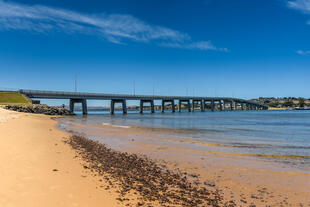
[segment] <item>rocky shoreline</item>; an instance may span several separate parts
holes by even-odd
[[[186,173],[179,170],[171,171],[165,166],[159,164],[146,157],[117,151],[109,148],[105,145],[81,136],[74,135],[64,142],[69,144],[88,165],[83,167],[97,174],[100,179],[105,179],[110,186],[103,186],[107,189],[114,187],[118,187],[120,197],[117,199],[122,202],[129,202],[126,196],[130,191],[138,192],[137,194],[139,201],[136,206],[153,206],[152,203],[158,203],[162,206],[236,206],[234,201],[225,202],[219,191],[215,187],[212,191],[200,185],[199,176]]]
[[[75,115],[70,110],[60,107],[46,106],[48,105],[38,104],[34,104],[32,105],[6,105],[4,108],[4,109],[16,111],[20,112],[31,113],[39,114],[52,115]]]

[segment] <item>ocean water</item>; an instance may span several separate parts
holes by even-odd
[[[194,112],[170,113],[172,112],[150,114],[146,113],[141,115],[136,112],[132,112],[126,115],[118,114],[111,116],[108,114],[100,114],[100,112],[95,112],[86,116],[78,115],[74,117],[67,117],[60,120],[62,129],[73,124],[83,125],[85,129],[94,125],[99,126],[110,125],[115,127],[126,128],[132,127],[147,130],[152,130],[156,129],[157,136],[170,138],[173,140],[192,140],[196,143],[202,143],[202,145],[189,143],[183,146],[190,149],[207,150],[212,146],[212,150],[252,156],[256,156],[260,159],[272,159],[292,165],[297,164],[300,168],[310,169],[310,111],[237,111],[215,112],[198,112]],[[82,132],[87,135],[87,129]],[[210,145],[208,149],[205,146]],[[101,133],[105,133],[103,129]]]

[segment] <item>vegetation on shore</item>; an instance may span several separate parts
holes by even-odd
[[[18,105],[24,105],[31,104],[29,100],[24,96],[21,94],[17,92],[0,92],[0,105],[13,105],[11,104]]]
[[[295,98],[297,97],[285,97],[281,98],[269,97],[260,97],[257,99],[253,99],[253,101],[263,104],[271,108],[277,109],[276,108],[288,109],[297,108],[310,107],[310,99],[308,99],[301,97]]]

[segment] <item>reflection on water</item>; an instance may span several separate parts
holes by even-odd
[[[166,113],[146,114],[142,115],[135,113],[124,116],[120,114],[113,116],[106,114],[91,114],[87,116],[65,117],[61,121],[64,125],[81,124],[88,127],[110,125],[115,127],[126,128],[130,127],[152,132],[156,132],[156,136],[166,141],[176,145],[182,143],[182,147],[189,149],[202,150],[212,150],[217,152],[234,153],[240,155],[258,156],[264,158],[282,159],[289,163],[291,158],[293,163],[299,162],[299,164],[309,167],[310,151],[310,111],[235,111],[233,112],[222,112]],[[87,129],[82,132],[88,134]]]

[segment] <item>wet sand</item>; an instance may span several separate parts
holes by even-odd
[[[310,206],[310,171],[298,169],[297,167],[284,165],[273,160],[263,159],[254,155],[247,156],[233,153],[216,153],[212,151],[204,151],[184,148],[168,138],[159,137],[156,130],[146,130],[139,128],[127,128],[106,125],[102,126],[92,126],[91,133],[96,141],[96,135],[100,135],[99,141],[107,144],[118,150],[145,155],[150,157],[169,166],[170,170],[178,168],[189,173],[199,174],[201,185],[205,186],[209,189],[217,188],[227,201],[232,200],[239,206],[248,206],[252,205],[259,206]],[[79,125],[79,132],[83,134],[83,126]],[[104,128],[104,135],[101,133]],[[183,140],[180,142],[185,142],[188,140]],[[74,132],[78,130],[73,128]],[[89,134],[89,129],[86,133]]]
[[[117,200],[118,194],[112,190],[105,190],[103,186],[107,185],[104,181],[100,182],[97,177],[94,177],[91,172],[83,167],[83,162],[69,146],[62,141],[69,137],[69,134],[61,131],[56,128],[57,121],[52,120],[50,116],[19,113],[5,110],[0,108],[0,181],[1,185],[0,190],[0,207],[15,207],[19,206],[28,207],[49,207],[62,206],[66,207],[73,206],[110,206],[124,206],[124,204]]]

